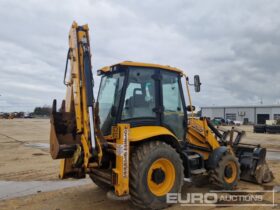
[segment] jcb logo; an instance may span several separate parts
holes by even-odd
[[[195,125],[191,125],[192,128],[197,131],[201,133],[203,132],[203,128],[201,126]]]

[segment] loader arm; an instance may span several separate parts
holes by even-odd
[[[210,165],[216,165],[215,161],[217,161],[221,158],[217,158],[216,159],[217,155],[222,155],[222,153],[227,151],[232,154],[238,159],[240,166],[240,179],[247,181],[259,183],[266,183],[272,181],[274,177],[266,162],[266,148],[263,148],[259,145],[248,144],[244,144],[241,142],[242,138],[245,134],[245,132],[239,129],[233,127],[232,129],[216,128],[206,117],[194,118],[194,111],[190,94],[188,77],[184,75],[186,77],[187,85],[187,90],[189,101],[190,106],[191,116],[188,120],[188,125],[187,129],[186,140],[188,147],[201,155],[208,165],[208,168],[211,168]]]

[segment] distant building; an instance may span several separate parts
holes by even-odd
[[[226,120],[237,120],[237,121],[253,123],[258,124],[265,124],[266,120],[275,120],[280,119],[280,105],[257,105],[255,106],[215,106],[201,107],[202,116],[211,118],[212,119],[216,117],[220,117],[225,119]]]

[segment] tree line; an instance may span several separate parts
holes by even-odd
[[[35,107],[33,111],[34,112],[21,112],[23,111],[15,112],[0,112],[0,119],[6,119],[21,118],[25,118],[42,117],[49,117],[51,113],[51,107],[47,106],[42,106],[44,107]]]

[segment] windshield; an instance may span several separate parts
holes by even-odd
[[[108,75],[103,76],[101,82],[98,98],[99,105],[99,109],[100,125],[103,135],[109,135],[111,131],[111,127],[113,122],[115,119],[117,111],[117,107],[119,106],[119,102],[124,79],[124,74],[123,72],[121,73],[116,73]]]

